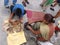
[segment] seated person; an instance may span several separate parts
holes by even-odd
[[[30,31],[36,35],[37,35],[37,40],[40,41],[49,41],[51,37],[52,36],[54,31],[55,31],[55,27],[53,23],[54,23],[53,17],[54,18],[51,14],[45,14],[44,18],[45,19],[41,22],[41,24],[39,23],[40,22],[35,22],[34,26],[36,28],[33,28],[33,26],[28,23],[30,25],[25,25]],[[44,26],[43,25],[41,25],[42,23],[43,24],[48,26],[49,28],[49,32],[51,32],[47,34],[49,34],[49,38],[47,39],[43,38],[41,31],[40,27],[41,29],[40,25],[42,26],[43,26],[44,29]],[[38,29],[38,27],[39,27],[39,28]],[[45,28],[45,29],[46,29],[47,28]]]

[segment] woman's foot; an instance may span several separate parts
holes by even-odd
[[[50,10],[54,11],[53,7],[52,9],[51,7]]]

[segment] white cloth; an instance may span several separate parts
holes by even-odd
[[[48,42],[42,42],[38,41],[38,45],[54,45],[52,43]]]

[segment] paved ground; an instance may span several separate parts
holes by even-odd
[[[9,17],[10,13],[9,9],[6,9],[4,8],[4,0],[0,0],[0,45],[7,45],[7,41],[6,42],[7,34],[4,32],[4,29],[2,27],[3,26],[3,21]],[[42,11],[41,7],[39,5],[42,2],[41,0],[29,0],[30,4],[28,5],[27,6],[26,9],[35,10],[35,11]],[[55,11],[54,12],[53,11],[49,10],[49,8],[46,11],[45,13],[50,13],[55,15],[58,11],[59,10],[59,7],[57,6],[55,7]],[[26,45],[35,45],[35,44],[31,44],[32,43],[32,40],[29,39],[30,40],[30,44],[29,41],[28,42],[29,44]],[[18,2],[17,3],[21,3],[22,2],[22,0],[18,0]],[[58,45],[60,45],[59,43],[60,43],[60,39],[58,39]],[[30,33],[29,31],[26,31],[27,33]],[[26,35],[27,37],[30,37]],[[56,20],[58,20],[57,18]],[[30,36],[31,38],[32,36]],[[32,34],[29,34],[32,35]],[[56,44],[57,45],[57,43]],[[26,18],[26,17],[25,18]],[[60,19],[60,18],[59,18]],[[59,37],[59,36],[58,36]],[[28,39],[28,38],[27,39]],[[33,43],[34,43],[34,42]]]

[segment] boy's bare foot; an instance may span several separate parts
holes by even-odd
[[[24,2],[21,3],[26,7],[26,3]]]

